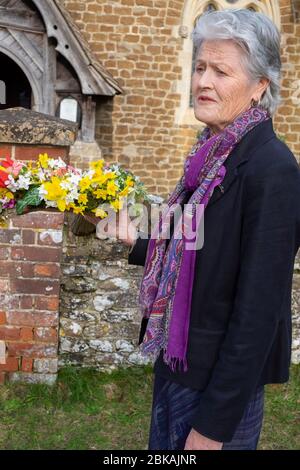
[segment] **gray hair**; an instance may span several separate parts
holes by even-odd
[[[231,39],[240,46],[245,53],[243,58],[247,71],[252,79],[257,80],[264,78],[270,79],[270,83],[260,101],[260,106],[267,110],[272,117],[280,101],[280,84],[281,72],[280,45],[280,34],[278,29],[275,25],[266,15],[245,9],[229,9],[221,11],[210,11],[203,14],[197,21],[193,34],[194,43],[198,51],[204,41],[208,40]]]

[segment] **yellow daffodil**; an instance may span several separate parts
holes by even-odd
[[[106,200],[107,196],[107,191],[102,189],[96,189],[98,190],[94,191],[94,195],[97,199],[101,199]]]
[[[86,208],[87,207],[83,205],[77,206],[73,203],[70,203],[67,207],[68,210],[72,209],[71,210],[76,214],[83,214]]]
[[[128,195],[129,191],[129,188],[127,187],[125,187],[119,194],[120,197],[124,197]]]
[[[123,205],[123,201],[118,199],[116,200],[111,202],[110,204],[113,209],[117,212],[118,210],[122,209]]]
[[[58,199],[60,200],[57,200],[57,206],[60,211],[63,212],[66,210],[66,201],[62,199]]]
[[[6,195],[6,198],[10,200],[14,199],[14,197],[13,192],[12,194],[9,190]]]
[[[132,177],[128,176],[125,183],[126,185],[126,186],[130,187],[134,186],[134,181],[133,183]]]
[[[87,176],[86,176],[82,178],[79,183],[80,190],[83,191],[89,188],[92,182],[90,178]]]
[[[0,188],[0,198],[8,198],[6,199],[10,200],[14,199],[14,196],[8,189],[4,188]]]
[[[39,162],[41,166],[43,169],[47,169],[48,167],[48,163],[49,159],[48,154],[40,154],[39,157]]]
[[[115,196],[116,192],[118,188],[114,181],[109,181],[107,184],[107,194],[113,196]]]
[[[31,170],[32,175],[37,175],[39,172],[40,171],[36,168],[35,168]]]
[[[44,189],[47,191],[47,197],[49,200],[56,201],[56,200],[65,198],[67,194],[67,191],[62,188],[60,182],[61,184],[61,180],[57,177],[56,176],[51,178],[51,182],[47,182],[43,184]]]
[[[108,179],[112,179],[112,180],[116,178],[116,176],[117,176],[115,172],[109,172],[105,173],[106,178]]]
[[[101,172],[103,168],[104,162],[104,160],[97,160],[99,161],[94,161],[90,163],[90,168],[95,170],[97,172]]]
[[[88,197],[87,194],[83,193],[84,194],[80,194],[78,200],[78,201],[80,204],[84,204],[86,205],[88,201]]]
[[[85,207],[83,206],[74,206],[73,208],[73,212],[76,214],[83,214],[85,209]]]
[[[96,217],[102,218],[101,219],[106,217],[108,215],[107,212],[100,208],[98,208],[92,212],[95,212]]]
[[[28,161],[30,162],[27,164],[27,168],[29,172],[30,171],[32,175],[36,175],[38,174],[40,170],[40,166],[37,165],[37,162]]]
[[[43,184],[43,188],[47,191],[47,196],[46,194],[47,199],[51,201],[55,201],[57,204],[58,209],[62,212],[66,210],[66,203],[65,199],[67,195],[67,191],[62,188],[60,184],[61,180],[57,177],[51,177],[51,182],[47,182]]]
[[[106,174],[100,174],[96,173],[96,174],[93,178],[91,182],[93,184],[97,183],[96,184],[100,185],[104,184],[107,180],[108,179]]]

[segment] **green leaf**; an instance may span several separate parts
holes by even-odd
[[[34,186],[29,189],[26,193],[24,197],[17,202],[16,207],[16,211],[18,215],[24,214],[23,213],[27,206],[38,206],[41,204],[42,200],[39,194],[39,186]]]

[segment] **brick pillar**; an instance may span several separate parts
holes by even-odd
[[[55,382],[57,372],[60,275],[60,263],[62,248],[64,214],[50,209],[11,217],[7,228],[0,228],[0,384],[7,380],[46,383],[50,384]],[[77,126],[72,123],[27,110],[15,109],[0,111],[0,159],[7,156],[17,160],[36,160],[41,152],[55,158],[60,156],[67,162],[70,146],[75,142]]]

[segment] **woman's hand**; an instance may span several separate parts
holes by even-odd
[[[184,450],[221,450],[223,445],[223,443],[216,441],[215,441],[204,436],[197,432],[196,430],[192,429],[189,435],[188,436],[186,441]]]
[[[96,226],[96,234],[97,238],[102,239],[113,238],[121,241],[128,246],[133,246],[136,240],[137,236],[137,230],[133,222],[129,218],[127,210],[120,210],[117,214],[113,213],[105,218],[102,219],[98,217],[90,215],[84,215],[84,218]]]

